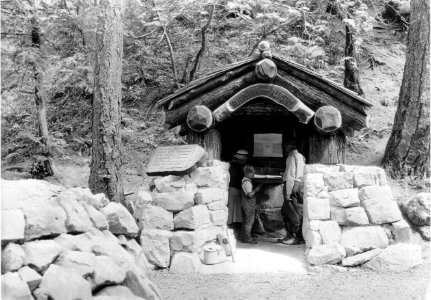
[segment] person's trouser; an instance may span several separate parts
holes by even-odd
[[[302,203],[302,197],[300,193],[299,188],[295,187],[292,191],[290,198],[291,200],[284,199],[283,205],[281,209],[281,212],[286,231],[286,234],[290,237],[296,237],[299,239],[303,239],[302,234],[302,213],[299,207],[298,203]],[[283,188],[283,196],[286,197],[285,192],[285,185]]]
[[[250,199],[242,198],[241,203],[242,201],[242,212],[243,216],[242,231],[242,238],[245,242],[249,242],[252,238],[251,236],[251,232],[255,217],[256,207],[256,199]]]

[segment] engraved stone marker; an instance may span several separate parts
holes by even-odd
[[[203,148],[198,145],[180,145],[178,146],[162,146],[155,149],[147,165],[146,172],[149,176],[182,175],[192,172],[197,167],[196,165],[202,158],[206,152]]]

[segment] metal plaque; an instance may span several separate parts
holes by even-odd
[[[155,149],[147,165],[146,172],[149,176],[162,175],[180,175],[188,173],[196,168],[196,163],[200,161],[205,154],[206,151],[198,145],[180,145],[178,146],[161,146]]]

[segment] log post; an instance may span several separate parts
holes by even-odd
[[[344,134],[342,131],[338,131],[336,134],[330,135],[323,135],[315,129],[313,129],[309,137],[309,152],[308,163],[315,163],[334,164],[345,163],[345,157],[346,139]]]
[[[194,132],[189,130],[187,134],[186,140],[188,144],[197,144],[204,148],[207,151],[209,160],[214,160],[212,159],[221,160],[221,151],[222,147],[221,140],[221,136],[219,132],[214,129],[210,129],[207,133],[203,134]]]
[[[188,113],[186,122],[189,127],[194,131],[200,133],[204,132],[210,129],[214,124],[214,118],[211,111],[208,107],[201,105],[197,105],[191,109]]]

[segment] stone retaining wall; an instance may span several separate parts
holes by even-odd
[[[335,264],[341,263],[342,266],[357,266],[365,263],[371,268],[380,268],[382,264],[380,260],[385,257],[384,248],[389,253],[396,252],[403,256],[411,254],[411,261],[405,262],[409,267],[421,263],[420,247],[410,245],[411,233],[410,227],[403,218],[397,204],[394,200],[383,169],[376,167],[371,167],[340,165],[327,165],[315,164],[306,166],[303,182],[304,204],[304,216],[302,232],[306,243],[306,259],[312,265]],[[388,247],[397,243],[401,244],[394,247]]]

